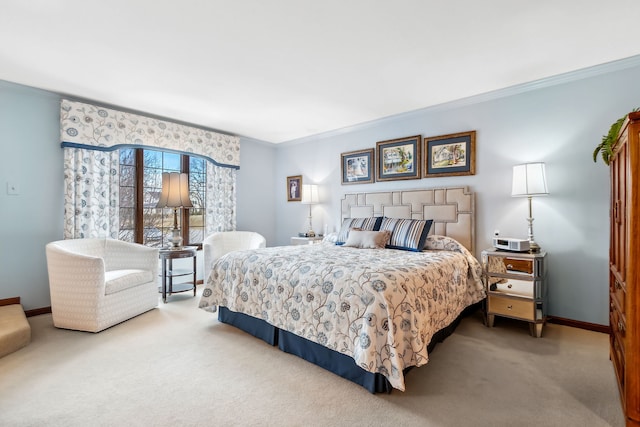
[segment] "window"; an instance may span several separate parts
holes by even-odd
[[[120,150],[120,174],[119,239],[143,244],[154,247],[163,247],[169,244],[174,215],[173,210],[156,208],[161,191],[162,172],[180,172],[189,174],[189,190],[193,208],[179,210],[178,226],[181,230],[184,244],[194,245],[201,244],[205,231],[206,169],[205,160],[196,157],[158,150],[129,148]]]

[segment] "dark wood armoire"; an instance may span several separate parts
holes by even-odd
[[[610,237],[610,269],[609,280],[610,302],[610,355],[618,382],[622,405],[628,426],[640,426],[640,111],[628,115],[621,128],[610,163],[611,186]]]

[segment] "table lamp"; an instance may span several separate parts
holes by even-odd
[[[173,223],[171,242],[172,249],[177,249],[181,248],[182,238],[180,229],[178,226],[177,216],[178,209],[185,208],[189,208],[193,207],[189,197],[188,179],[188,174],[175,172],[162,172],[162,192],[156,208],[173,208],[174,212],[174,225]]]
[[[545,195],[549,194],[546,181],[545,167],[545,163],[529,163],[513,166],[512,197],[527,197],[529,209],[528,226],[528,237],[530,248],[530,252],[535,253],[540,252],[540,246],[534,241],[533,230],[532,203],[532,197]]]
[[[309,204],[309,228],[307,232],[307,237],[315,237],[316,233],[313,231],[312,222],[312,208],[313,204],[317,204],[319,201],[318,190],[318,186],[314,184],[308,184],[302,186],[302,195],[301,204]]]

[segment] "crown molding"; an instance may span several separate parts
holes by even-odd
[[[573,82],[605,74],[640,66],[640,55],[630,57],[564,73],[480,94],[407,112],[389,116],[345,127],[276,144],[280,146],[288,146],[315,141],[366,129],[386,123],[422,115],[460,108],[502,98]]]

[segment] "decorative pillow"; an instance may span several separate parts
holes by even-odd
[[[349,233],[347,240],[343,246],[348,247],[354,247],[366,249],[383,249],[389,241],[391,234],[391,232],[387,230],[383,231],[369,231],[352,229]]]
[[[432,224],[433,220],[418,220],[410,219],[388,218],[384,217],[380,226],[380,230],[387,230],[391,231],[391,236],[387,248],[415,251],[421,251],[424,247],[425,241]]]
[[[370,217],[366,218],[346,218],[343,222],[337,238],[336,245],[340,245],[344,244],[347,240],[349,233],[352,228],[358,228],[362,230],[374,231],[378,231],[383,218],[381,217]]]
[[[337,240],[337,237],[338,233],[336,232],[331,232],[324,236],[322,242],[325,243],[335,244]]]

